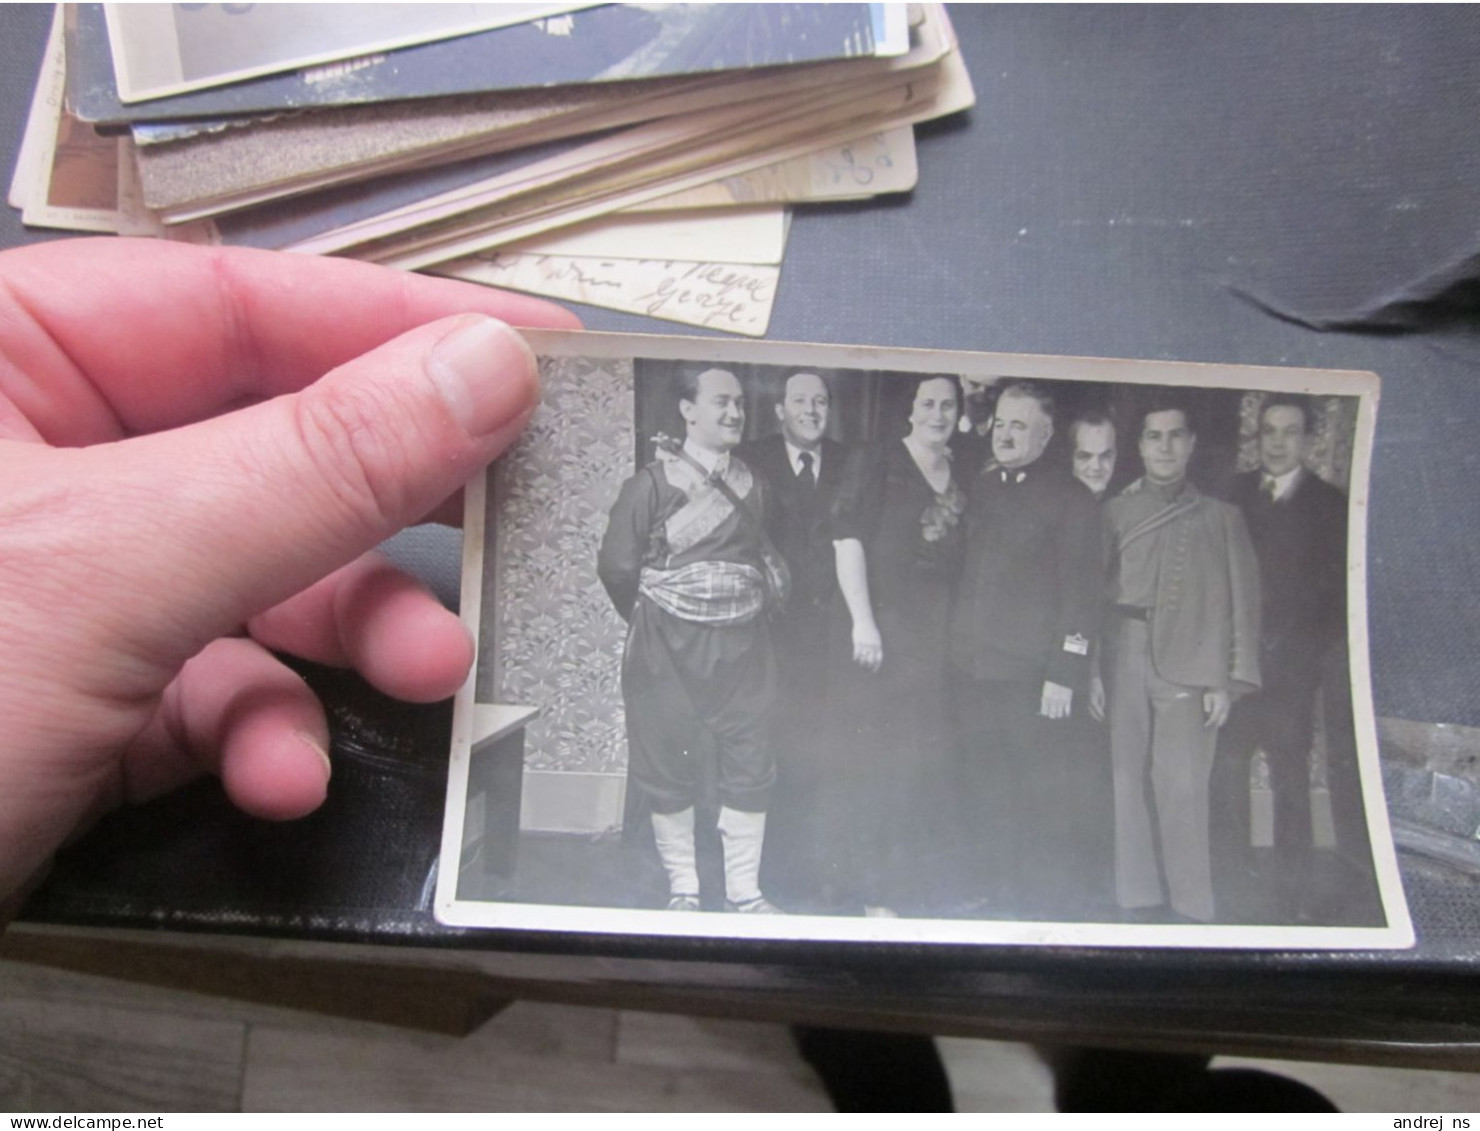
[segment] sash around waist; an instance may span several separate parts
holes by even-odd
[[[681,620],[713,626],[736,626],[748,623],[759,615],[765,604],[766,596],[764,580],[759,570],[748,564],[724,561],[695,562],[669,571],[646,566],[641,570],[638,590],[660,609]]]

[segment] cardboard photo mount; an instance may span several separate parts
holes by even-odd
[[[466,489],[461,615],[480,644],[474,671],[456,698],[441,859],[434,906],[438,920],[454,926],[577,934],[905,944],[1292,949],[1398,949],[1414,944],[1383,797],[1370,684],[1366,606],[1366,512],[1379,384],[1374,374],[1348,371],[531,330],[526,337],[541,360],[547,398],[518,446]],[[1347,498],[1347,671],[1364,838],[1359,862],[1370,897],[1361,909],[1311,922],[1140,921],[1112,913],[1071,906],[1042,919],[994,918],[992,909],[930,917],[877,918],[841,913],[761,915],[668,911],[653,848],[621,835],[626,794],[620,679],[626,629],[596,578],[596,549],[620,486],[652,457],[639,430],[655,418],[649,380],[662,374],[671,400],[674,374],[715,368],[735,373],[745,388],[748,420],[768,423],[775,392],[796,371],[825,372],[834,391],[865,384],[877,393],[914,374],[1042,383],[1073,398],[1146,405],[1160,390],[1221,406],[1233,434],[1207,438],[1227,473],[1249,470],[1263,395],[1294,392],[1314,399],[1333,431],[1323,441]],[[1121,435],[1118,458],[1138,469],[1136,437]],[[877,440],[859,422],[843,421],[847,440]],[[862,394],[836,395],[838,405],[862,403]]]

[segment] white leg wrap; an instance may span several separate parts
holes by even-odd
[[[695,842],[695,812],[692,807],[672,814],[652,813],[652,819],[657,850],[668,877],[671,894],[698,896],[700,888],[696,865]]]
[[[734,903],[744,903],[761,897],[758,879],[766,821],[766,813],[750,813],[723,807],[720,811],[718,827],[722,838],[727,899]]]

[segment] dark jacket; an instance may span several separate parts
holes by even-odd
[[[1048,466],[1040,459],[1017,474],[989,466],[969,484],[966,517],[967,547],[951,627],[951,660],[957,672],[978,680],[1049,680],[1074,689],[1083,685],[1099,618],[1099,601],[1103,590],[1102,543],[1099,509],[1090,491],[1067,473]]]
[[[1303,470],[1286,497],[1273,502],[1260,491],[1262,473],[1257,471],[1236,478],[1229,497],[1242,511],[1260,566],[1262,618],[1261,659],[1266,686],[1318,682],[1325,652],[1344,634],[1346,621],[1347,496],[1308,470]]]
[[[829,510],[843,476],[849,450],[842,444],[826,439],[822,441],[820,471],[816,486],[807,491],[799,483],[789,461],[783,437],[780,433],[737,448],[737,456],[767,483],[766,529],[775,547],[790,567],[792,590],[788,606],[788,618],[805,617],[809,612],[824,616],[836,589],[835,559],[827,522]]]

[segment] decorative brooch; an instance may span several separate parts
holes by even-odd
[[[949,484],[944,492],[937,495],[935,501],[923,511],[921,516],[922,536],[926,542],[933,543],[943,540],[958,526],[965,507],[965,497],[953,481]]]

